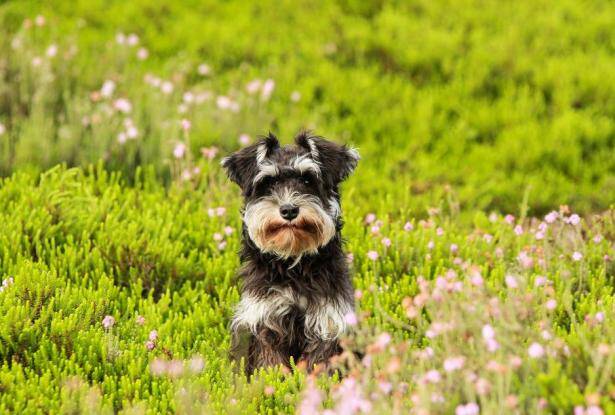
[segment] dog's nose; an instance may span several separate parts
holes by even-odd
[[[296,206],[291,204],[286,204],[281,206],[279,210],[282,217],[283,218],[289,221],[290,221],[297,217],[299,212],[299,207]]]

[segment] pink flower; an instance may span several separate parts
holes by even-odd
[[[194,373],[200,373],[204,369],[204,365],[205,363],[202,357],[198,356],[194,356],[190,359],[189,363],[189,367],[191,372]]]
[[[148,337],[150,341],[156,341],[158,337],[158,333],[157,330],[151,330]]]
[[[450,245],[450,249],[451,253],[455,254],[456,253],[458,252],[458,245],[453,243],[453,244]]]
[[[290,98],[292,102],[297,102],[301,99],[301,95],[300,92],[295,90],[291,93]]]
[[[391,337],[389,333],[385,332],[379,335],[376,340],[374,344],[375,345],[377,349],[382,350],[390,343],[391,339]]]
[[[107,315],[103,318],[102,323],[102,324],[105,329],[109,329],[113,327],[115,323],[115,319],[114,317],[110,315]]]
[[[378,384],[379,389],[385,394],[389,394],[392,390],[393,386],[390,382],[384,381],[379,381]]]
[[[515,217],[513,215],[509,214],[507,214],[504,219],[507,223],[512,225],[514,223],[515,219]]]
[[[111,80],[106,80],[103,84],[100,90],[101,97],[102,96],[106,98],[110,98],[112,96],[116,86],[115,82]]]
[[[444,234],[444,230],[440,227],[439,226],[436,230],[437,237],[438,236],[442,236]]]
[[[128,100],[123,98],[118,98],[120,99],[115,100],[113,104],[114,109],[115,109],[120,112],[127,114],[131,112],[132,110],[132,105]]]
[[[183,366],[182,362],[178,360],[172,360],[168,362],[167,367],[167,374],[171,377],[178,377],[182,374],[184,369]]]
[[[585,414],[588,415],[603,415],[603,411],[602,410],[599,406],[595,405],[591,405],[587,407]]]
[[[492,326],[488,324],[487,324],[483,326],[482,331],[482,338],[486,340],[495,338],[495,332]]]
[[[355,299],[359,300],[363,298],[363,291],[359,289],[357,289],[354,291],[354,295]]]
[[[541,344],[534,342],[529,346],[528,350],[528,354],[531,358],[535,358],[535,359],[543,357],[545,352],[543,347]]]
[[[354,260],[354,256],[353,253],[348,253],[346,256],[347,261],[350,265]]]
[[[595,318],[597,322],[602,323],[604,320],[604,313],[602,312],[598,312],[595,314]]]
[[[233,228],[229,226],[225,226],[224,229],[224,233],[227,235],[231,235],[234,231],[234,229]]]
[[[216,147],[204,147],[202,148],[201,149],[201,153],[203,157],[209,159],[207,160],[212,160],[216,156],[218,152],[218,148]]]
[[[535,238],[536,240],[540,240],[544,239],[544,235],[545,236],[543,232],[541,231],[537,231],[535,234]]]
[[[347,325],[353,326],[357,325],[358,321],[356,314],[353,312],[349,312],[343,317]]]
[[[425,381],[429,383],[437,383],[441,380],[441,376],[439,372],[437,370],[433,369],[427,372],[424,377]]]
[[[556,211],[552,211],[546,215],[545,218],[544,218],[547,223],[554,223],[558,218],[559,217],[559,213]]]
[[[260,79],[255,79],[251,81],[246,85],[246,91],[250,94],[255,94],[261,88],[262,82]]]
[[[430,251],[431,250],[434,248],[435,244],[434,242],[430,240],[427,245],[427,247]]]
[[[518,254],[517,259],[518,261],[522,267],[528,269],[532,267],[534,263],[534,261],[532,257],[528,255],[526,251],[522,251]]]
[[[220,242],[219,241],[223,240],[223,238],[222,234],[216,232],[216,233],[213,234],[213,237],[214,241]]]
[[[226,248],[227,244],[227,242],[225,241],[221,241],[218,245],[218,249],[220,250],[224,250]]]
[[[602,240],[603,239],[602,235],[598,234],[593,237],[593,241],[595,244],[599,244]],[[1,136],[1,132],[0,134]]]
[[[142,47],[143,48],[139,48],[136,55],[139,60],[144,60],[148,58],[149,54],[148,50],[147,49]]]
[[[174,84],[169,81],[165,81],[161,83],[160,88],[162,93],[166,95],[168,95],[172,93],[174,88]]]
[[[160,376],[164,374],[167,370],[167,362],[161,358],[157,358],[152,361],[150,365],[150,369],[153,375],[156,376]]]
[[[478,287],[482,286],[484,281],[480,273],[476,273],[472,275],[470,279],[471,284]]]
[[[181,122],[181,128],[186,132],[188,132],[191,128],[192,124],[191,124],[190,120],[186,119],[182,119]]]
[[[226,208],[224,207],[217,207],[216,210],[216,215],[219,216],[224,216],[226,212]]]
[[[187,147],[184,143],[180,142],[175,145],[173,152],[174,157],[178,159],[183,158],[186,152],[187,148]]]
[[[575,226],[579,224],[581,220],[580,216],[577,214],[573,214],[568,218],[567,217],[566,222],[571,225]]]
[[[382,239],[382,244],[386,247],[390,247],[391,245],[391,241],[390,239],[385,237],[385,238]]]
[[[37,15],[35,18],[34,23],[35,21],[35,25],[41,27],[45,25],[46,21],[45,17],[41,15]]]
[[[482,396],[486,395],[490,392],[491,388],[489,381],[483,378],[479,378],[476,382],[475,384],[475,388],[478,395]]]
[[[511,275],[506,275],[505,278],[505,282],[508,288],[514,289],[518,288],[518,283],[515,277]]]
[[[522,235],[523,233],[523,229],[521,225],[516,225],[514,228],[514,233],[517,235]]]
[[[137,325],[141,326],[145,324],[145,318],[143,316],[139,315],[138,314],[135,321]]]
[[[322,394],[316,386],[314,381],[312,378],[308,378],[306,388],[304,389],[303,396],[298,408],[298,415],[316,415],[320,414],[319,409],[323,399]]]
[[[379,258],[379,256],[378,252],[372,250],[367,252],[367,255],[370,260],[375,261]]]
[[[577,262],[581,260],[583,257],[583,256],[580,252],[576,251],[572,253],[572,259]]]
[[[126,43],[130,46],[136,46],[139,42],[139,38],[136,34],[132,33],[128,35],[128,36],[126,39]]]
[[[537,276],[534,283],[535,287],[538,287],[546,284],[547,280],[544,276]]]
[[[490,243],[491,243],[493,239],[493,235],[487,233],[483,235],[483,238],[485,242]]]
[[[555,309],[557,305],[557,301],[553,299],[549,299],[545,304],[545,306],[547,309],[547,310],[551,311]]]
[[[245,133],[240,135],[238,140],[240,145],[241,145],[245,146],[250,144],[251,142],[251,138],[247,133],[246,135]]]
[[[365,217],[365,223],[368,224],[372,224],[376,219],[376,215],[373,213],[368,213]]]
[[[267,385],[264,390],[264,394],[267,396],[272,396],[275,392],[275,388],[273,386]]]
[[[462,368],[465,362],[465,358],[462,356],[456,356],[458,357],[454,357],[446,359],[443,364],[444,370],[447,372],[452,372],[456,370],[458,370]]]
[[[499,349],[499,344],[496,339],[490,338],[492,339],[487,339],[486,338],[485,343],[487,350],[491,353],[493,353]]]
[[[404,225],[403,229],[406,231],[410,231],[414,229],[414,228],[411,222],[406,222]]]
[[[209,75],[211,73],[211,69],[209,65],[205,63],[201,63],[197,68],[197,71],[200,75],[205,76]]]
[[[268,79],[263,83],[261,91],[261,96],[262,100],[266,101],[270,98],[273,91],[275,87],[275,83],[272,79]]]
[[[145,344],[145,346],[148,351],[152,351],[156,346],[154,342],[152,341],[147,341]]]
[[[475,415],[479,414],[480,410],[478,405],[476,403],[472,402],[465,405],[458,405],[455,410],[455,415]]]

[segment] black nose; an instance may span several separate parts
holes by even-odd
[[[286,204],[281,206],[279,210],[282,217],[283,218],[289,221],[290,221],[297,217],[299,212],[299,207],[295,206],[291,204]]]

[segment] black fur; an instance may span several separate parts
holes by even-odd
[[[332,209],[333,199],[338,205],[340,200],[339,184],[355,169],[358,158],[356,154],[345,147],[304,132],[297,136],[295,145],[280,147],[277,139],[271,134],[252,146],[247,147],[224,159],[222,165],[227,171],[229,178],[241,187],[246,205],[284,186],[301,193],[316,196],[326,211]],[[294,257],[283,259],[274,253],[263,253],[251,238],[244,221],[240,256],[242,265],[238,275],[242,280],[242,294],[265,300],[274,292],[285,289],[305,299],[306,303],[312,305],[328,302],[335,305],[342,302],[353,309],[354,303],[353,289],[346,259],[342,246],[342,217],[338,214],[335,218],[335,235],[314,254],[302,255],[298,261]],[[251,333],[248,348],[247,370],[249,374],[259,367],[280,364],[289,366],[291,357],[295,362],[305,360],[310,370],[314,364],[327,362],[330,357],[340,352],[338,340],[317,338],[306,333],[304,308],[298,304],[291,307],[275,321],[268,324],[259,324],[255,333]],[[278,167],[280,174],[275,179],[254,185],[253,180],[259,171],[257,155],[266,146],[266,159]],[[314,154],[320,167],[320,174],[311,173],[300,175],[287,167],[295,157],[308,154],[312,159]]]

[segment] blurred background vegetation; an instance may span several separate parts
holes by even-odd
[[[452,211],[476,209],[518,212],[524,200],[536,216],[565,203],[582,213],[605,210],[615,199],[615,35],[615,9],[610,1],[407,1],[180,1],[66,1],[43,3],[19,0],[0,4],[0,175],[24,168],[40,171],[58,163],[83,166],[102,159],[107,169],[123,171],[129,180],[138,165],[154,165],[161,180],[195,180],[210,161],[271,130],[287,142],[302,128],[360,147],[363,163],[351,183],[353,200],[374,206],[396,206],[419,213],[443,203]]]

